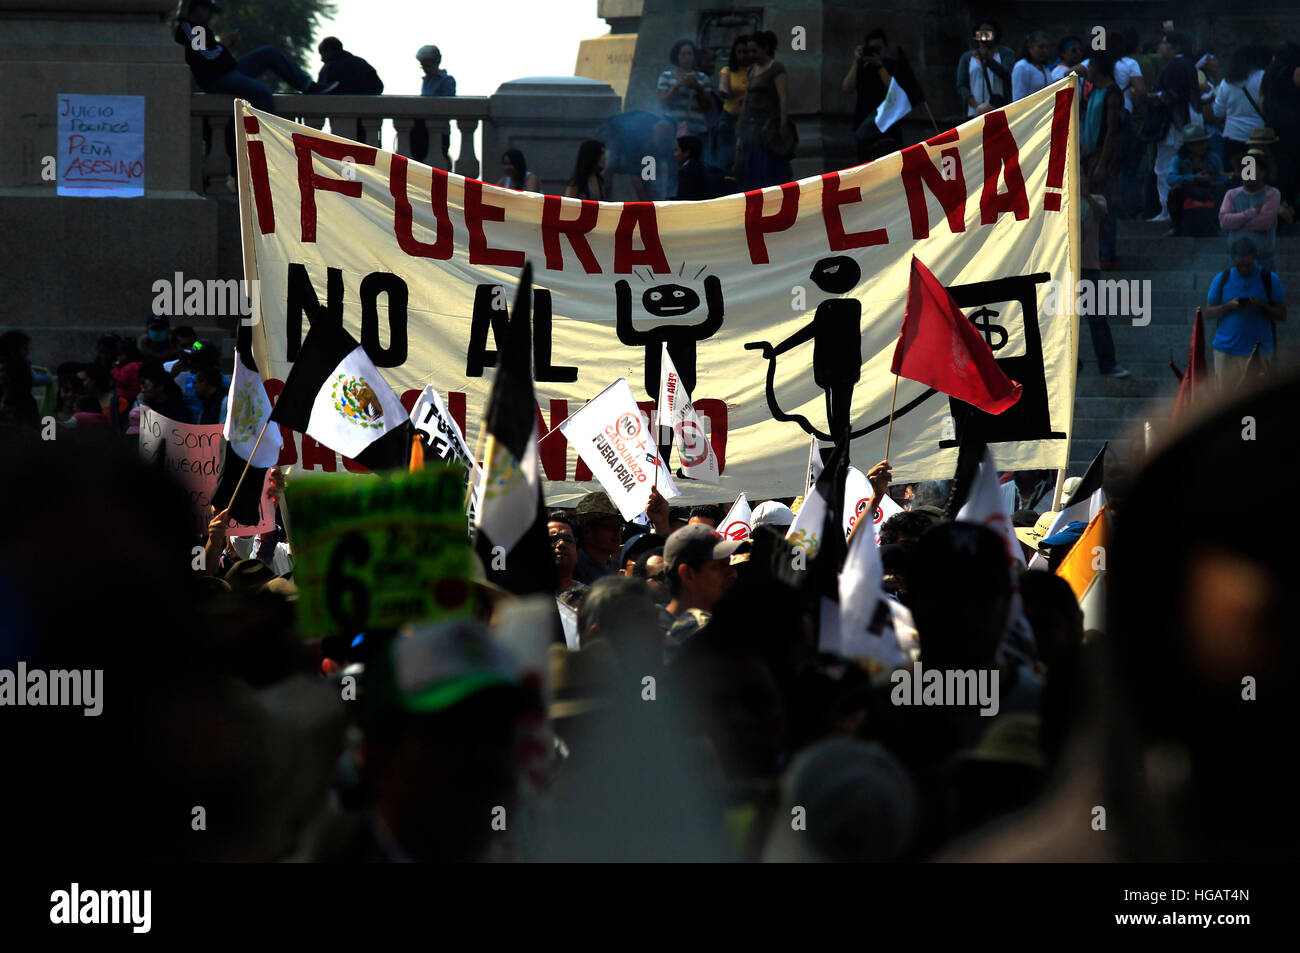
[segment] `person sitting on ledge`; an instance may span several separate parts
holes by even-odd
[[[334,83],[322,87],[278,49],[269,45],[262,46],[236,59],[231,51],[230,33],[217,40],[209,26],[213,13],[220,13],[220,7],[209,0],[189,0],[177,19],[173,39],[185,48],[186,61],[198,85],[206,93],[227,93],[247,100],[256,108],[266,112],[275,112],[271,90],[257,78],[269,69],[295,89],[304,93],[328,93],[338,84]]]

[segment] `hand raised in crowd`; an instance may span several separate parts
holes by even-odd
[[[649,517],[656,533],[666,537],[669,533],[669,507],[667,501],[656,488],[652,487],[645,511]]]
[[[229,524],[229,506],[217,514],[214,507],[214,514],[210,520],[208,527],[208,535],[209,539],[215,542],[224,540],[226,536],[226,530]]]
[[[891,481],[892,467],[888,460],[882,460],[870,469],[867,474],[867,478],[873,490],[873,497],[871,503],[871,509],[873,513],[878,509],[880,501],[887,492]]]

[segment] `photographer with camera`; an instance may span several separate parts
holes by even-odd
[[[1008,104],[1011,100],[1012,83],[1010,69],[1016,58],[1015,52],[1008,47],[998,45],[1001,37],[1000,28],[988,17],[977,22],[973,32],[974,49],[963,54],[957,66],[956,83],[958,93],[966,107],[966,117],[973,117]]]

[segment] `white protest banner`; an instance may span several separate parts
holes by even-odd
[[[661,379],[657,411],[659,427],[670,430],[677,447],[681,466],[678,476],[713,484],[719,483],[718,463],[711,444],[692,405],[689,392],[673,364],[666,342],[661,353]]]
[[[222,424],[203,425],[180,422],[167,418],[147,407],[142,407],[139,424],[139,454],[146,462],[158,465],[188,492],[194,515],[196,532],[205,536],[211,516],[211,499],[217,485],[222,457]],[[247,526],[231,520],[227,530],[228,536],[253,536],[268,532],[275,528],[275,505],[270,496],[271,480],[269,470],[264,478],[260,522],[254,526]]]
[[[625,520],[631,520],[644,511],[656,481],[659,493],[667,500],[680,495],[664,462],[660,456],[648,419],[639,408],[627,380],[621,377],[559,425],[563,435],[575,446]]]
[[[862,467],[883,459],[894,378],[889,369],[903,318],[913,254],[927,264],[988,343],[1003,371],[1024,386],[1022,399],[1000,416],[972,413],[921,383],[899,380],[890,456],[895,481],[949,478],[963,432],[978,431],[1008,470],[1067,466],[1078,334],[1076,297],[1051,290],[1075,282],[1079,254],[1077,107],[1074,81],[1064,80],[922,143],[864,165],[706,202],[602,203],[508,190],[451,174],[236,103],[237,153],[246,278],[260,280],[262,320],[252,331],[255,354],[273,394],[288,373],[311,324],[338,321],[363,344],[399,395],[436,379],[470,447],[476,446],[511,297],[525,261],[533,263],[532,342],[545,494],[549,503],[568,506],[596,487],[590,469],[553,429],[613,379],[626,376],[646,411],[657,398],[664,344],[708,431],[720,472],[720,485],[682,484],[684,503],[795,496],[800,492],[810,434],[831,443],[832,414],[850,424],[852,460]],[[309,471],[350,465],[297,435],[280,457]]]
[[[868,510],[874,492],[865,474],[855,467],[849,467],[846,479],[842,518],[845,538],[848,538],[857,522]]]
[[[138,197],[144,195],[145,97],[74,94],[59,94],[57,98],[57,194],[63,196],[96,197]]]
[[[850,466],[846,479],[843,515],[843,523],[847,540],[857,522],[869,508],[874,492],[865,474],[856,468]],[[881,499],[879,506],[872,517],[873,538],[878,542],[879,525],[896,513],[903,510],[887,493]]]
[[[723,535],[731,539],[743,540],[749,538],[752,534],[752,510],[743,491],[736,500],[718,528]]]
[[[464,441],[462,433],[447,409],[439,392],[429,384],[421,393],[410,415],[411,421],[424,446],[426,463],[460,461],[470,472],[475,469],[474,456]]]
[[[882,498],[873,519],[873,533],[879,545],[879,535],[882,524],[896,514],[904,511],[903,507],[894,501],[887,492]]]

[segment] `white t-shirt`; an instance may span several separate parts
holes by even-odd
[[[1048,84],[1048,72],[1046,67],[1036,64],[1026,59],[1020,59],[1014,66],[1012,72],[1012,100],[1016,101],[1042,89]]]
[[[1131,83],[1133,79],[1142,77],[1141,67],[1133,57],[1124,57],[1114,62],[1113,74],[1116,85],[1124,94],[1124,106],[1127,111],[1132,112],[1133,106]],[[1086,68],[1090,66],[1090,58],[1082,61],[1081,65]]]
[[[1265,121],[1251,105],[1243,90],[1243,85],[1256,104],[1260,102],[1261,87],[1264,71],[1259,69],[1250,72],[1244,84],[1233,84],[1225,80],[1220,83],[1213,102],[1213,112],[1216,117],[1225,120],[1223,137],[1243,143],[1248,140],[1252,129],[1265,125]]]

